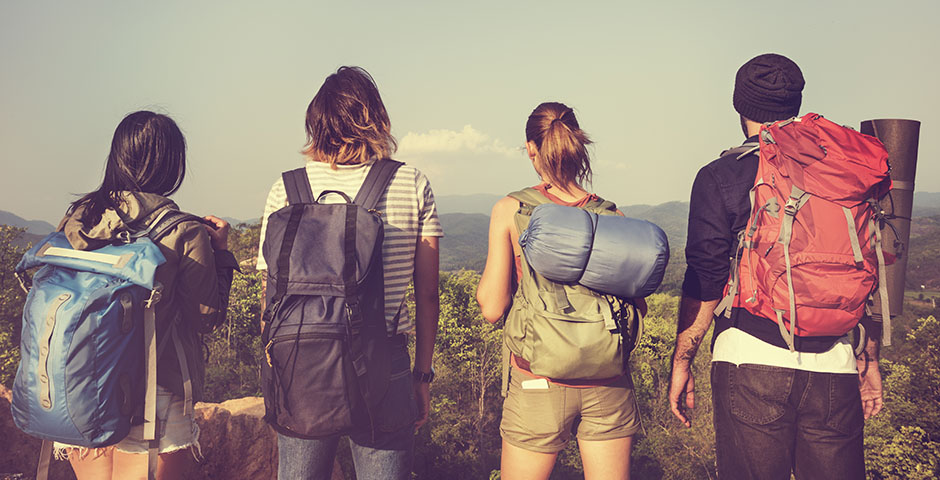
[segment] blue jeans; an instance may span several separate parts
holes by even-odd
[[[737,366],[724,362],[714,362],[712,366],[711,381],[712,385],[718,473],[720,479],[791,479],[791,470],[797,479],[865,479],[863,448],[863,415],[857,375],[820,373],[769,366],[746,364]]]
[[[406,343],[396,346],[391,361],[391,376],[388,390],[375,413],[376,432],[373,439],[370,431],[353,432],[348,436],[357,478],[367,480],[408,480],[411,476],[414,446],[414,422],[417,417],[417,406]],[[278,434],[278,478],[282,480],[330,480],[340,435],[319,439],[302,439]]]

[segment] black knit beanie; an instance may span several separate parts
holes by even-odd
[[[733,104],[736,111],[750,120],[762,123],[785,119],[798,115],[802,98],[801,93],[804,86],[804,81],[801,70],[792,60],[777,54],[762,54],[748,61],[737,71],[733,96]]]

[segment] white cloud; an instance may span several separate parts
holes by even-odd
[[[473,153],[493,153],[509,157],[518,155],[521,149],[508,147],[498,139],[493,139],[488,135],[475,129],[470,125],[465,125],[461,131],[445,130],[431,130],[426,133],[420,133],[408,132],[398,143],[398,156],[402,158],[412,158],[431,154],[464,152]]]

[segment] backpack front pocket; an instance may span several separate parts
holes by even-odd
[[[292,436],[315,438],[345,432],[366,419],[358,418],[364,414],[364,408],[358,392],[354,391],[356,381],[344,335],[332,333],[298,333],[281,335],[273,339],[265,349],[266,360],[268,364],[268,377],[265,383],[266,410],[269,420]]]
[[[530,363],[530,367],[533,374],[556,379],[598,379],[615,377],[623,373],[623,357],[621,337],[619,333],[608,330],[604,321],[586,321],[580,318],[568,320],[552,316],[536,314],[531,317],[532,328],[529,334],[531,345],[531,358],[526,358]]]

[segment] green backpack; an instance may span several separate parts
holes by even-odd
[[[522,254],[522,274],[504,325],[504,393],[508,374],[508,352],[512,353],[528,361],[533,374],[555,379],[599,379],[619,376],[625,372],[628,359],[640,336],[642,325],[640,314],[630,300],[600,293],[578,284],[565,284],[552,281],[535,272]],[[552,202],[535,189],[527,188],[508,195],[519,201],[519,208],[514,218],[519,234],[526,229],[535,205]],[[602,215],[618,215],[615,203],[598,199],[580,208]]]

